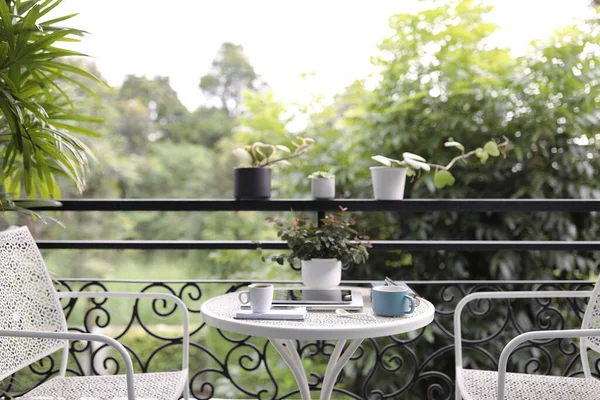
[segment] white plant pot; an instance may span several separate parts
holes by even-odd
[[[313,199],[333,199],[335,196],[335,178],[315,178],[311,180],[311,187],[312,195]]]
[[[401,200],[404,196],[404,190],[406,179],[406,168],[393,168],[384,166],[382,167],[370,167],[372,179],[374,195],[374,199],[379,200]]]
[[[310,260],[302,260],[301,263],[302,281],[305,286],[318,289],[331,289],[337,287],[341,281],[341,272],[342,270],[341,261],[334,259],[312,259]]]

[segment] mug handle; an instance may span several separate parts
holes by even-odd
[[[411,308],[409,309],[411,310],[406,313],[413,313],[415,309],[415,304],[414,300],[412,296],[405,296],[404,299],[408,300],[410,304]]]
[[[248,304],[250,301],[250,297],[248,292],[247,291],[243,291],[238,294],[238,298],[241,304]]]

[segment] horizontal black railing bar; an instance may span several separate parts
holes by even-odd
[[[372,240],[373,250],[380,251],[400,250],[409,251],[479,251],[483,252],[512,250],[517,251],[533,251],[537,250],[550,251],[589,251],[600,250],[600,241],[471,241],[467,240],[455,241],[418,241]],[[243,240],[227,241],[205,240],[190,240],[186,241],[178,240],[61,240],[54,241],[47,240],[41,240],[36,242],[41,249],[125,249],[148,250],[255,250],[258,246],[256,241]],[[286,241],[260,241],[260,248],[267,250],[288,250]]]
[[[600,211],[600,199],[411,199],[386,201],[367,199],[302,200],[294,199],[250,200],[216,199],[61,199],[62,207],[39,207],[35,210],[61,211],[291,211],[337,211],[340,205],[352,211],[445,212],[590,212]]]
[[[548,285],[595,284],[597,281],[589,280],[437,280],[415,281],[404,281],[403,282],[407,284],[422,285],[445,285],[449,284],[456,285],[476,285],[480,284],[501,285],[529,285],[533,284]],[[184,284],[189,283],[204,284],[257,283],[292,284],[302,284],[301,280],[251,280],[229,279],[189,279],[187,280],[160,280],[159,283],[170,284]],[[61,277],[56,280],[63,282],[95,282],[118,283],[138,283],[142,284],[151,283],[157,283],[157,280],[147,279],[123,279],[101,278],[63,278]],[[370,280],[341,280],[341,286],[348,285],[369,285],[374,281],[382,280],[384,278],[381,277]]]

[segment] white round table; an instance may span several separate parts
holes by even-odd
[[[311,400],[308,381],[294,340],[338,340],[332,353],[324,376],[320,398],[322,400],[330,399],[336,379],[345,365],[364,339],[400,334],[419,329],[433,322],[435,307],[428,301],[419,297],[420,303],[412,314],[400,317],[379,317],[374,314],[371,306],[370,289],[362,288],[351,288],[362,291],[364,305],[363,312],[369,315],[355,315],[348,317],[338,315],[333,311],[309,311],[304,321],[286,320],[253,320],[233,319],[240,307],[237,293],[230,293],[213,298],[203,303],[201,309],[203,321],[216,328],[240,334],[267,337],[289,367],[297,382],[303,400]],[[352,340],[348,347],[344,349],[347,340]]]

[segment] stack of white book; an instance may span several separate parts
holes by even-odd
[[[280,320],[304,320],[307,313],[306,307],[301,307],[290,306],[286,307],[274,307],[264,313],[255,313],[250,309],[240,309],[235,316],[236,319],[257,319]]]

